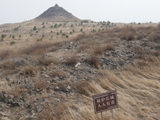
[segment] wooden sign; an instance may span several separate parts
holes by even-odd
[[[94,105],[95,113],[97,113],[109,110],[116,108],[118,108],[118,105],[117,94],[116,90],[112,91],[106,93],[98,94],[93,96],[93,101]]]

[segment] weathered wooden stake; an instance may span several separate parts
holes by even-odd
[[[103,120],[103,116],[101,111],[101,116],[102,120]]]
[[[112,118],[114,119],[115,118],[114,114],[114,110],[112,108]]]

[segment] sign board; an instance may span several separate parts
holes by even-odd
[[[93,96],[93,101],[94,105],[95,113],[97,113],[109,110],[116,108],[118,108],[118,105],[117,94],[116,90],[112,91],[106,93],[98,94]]]

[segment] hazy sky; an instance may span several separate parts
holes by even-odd
[[[81,19],[90,19],[94,21],[102,21],[121,22],[128,22],[126,23],[134,22],[138,23],[139,22],[143,23],[144,22],[151,22],[149,21],[156,22],[160,22],[160,13],[159,15],[160,9],[160,0],[0,0],[0,24],[6,23],[10,23],[21,22],[23,21],[32,19],[38,16],[50,7],[52,7],[56,4],[57,4],[65,9],[77,17]]]

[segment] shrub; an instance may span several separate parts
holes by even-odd
[[[21,35],[18,36],[21,37]]]
[[[83,20],[82,19],[81,24],[84,23],[88,23],[88,20]]]
[[[15,30],[13,31],[18,31],[19,28],[17,27],[13,29]]]
[[[1,36],[2,40],[6,37],[6,34],[2,34]]]
[[[72,32],[75,33],[75,30],[73,28]]]
[[[37,28],[38,27],[34,26],[33,30],[37,30]]]
[[[15,37],[13,34],[12,38],[14,39]]]
[[[64,33],[62,33],[62,36],[66,36],[66,34]]]
[[[37,39],[37,41],[42,41],[42,38],[38,38],[40,39]]]
[[[70,36],[66,35],[66,39],[67,38]]]
[[[57,28],[58,25],[56,24],[55,23],[54,28]]]
[[[62,26],[61,22],[58,26],[58,27]]]
[[[12,45],[16,43],[17,42],[14,41],[10,42],[10,45]]]
[[[90,31],[92,32],[96,32],[96,30],[94,29],[92,30]]]

